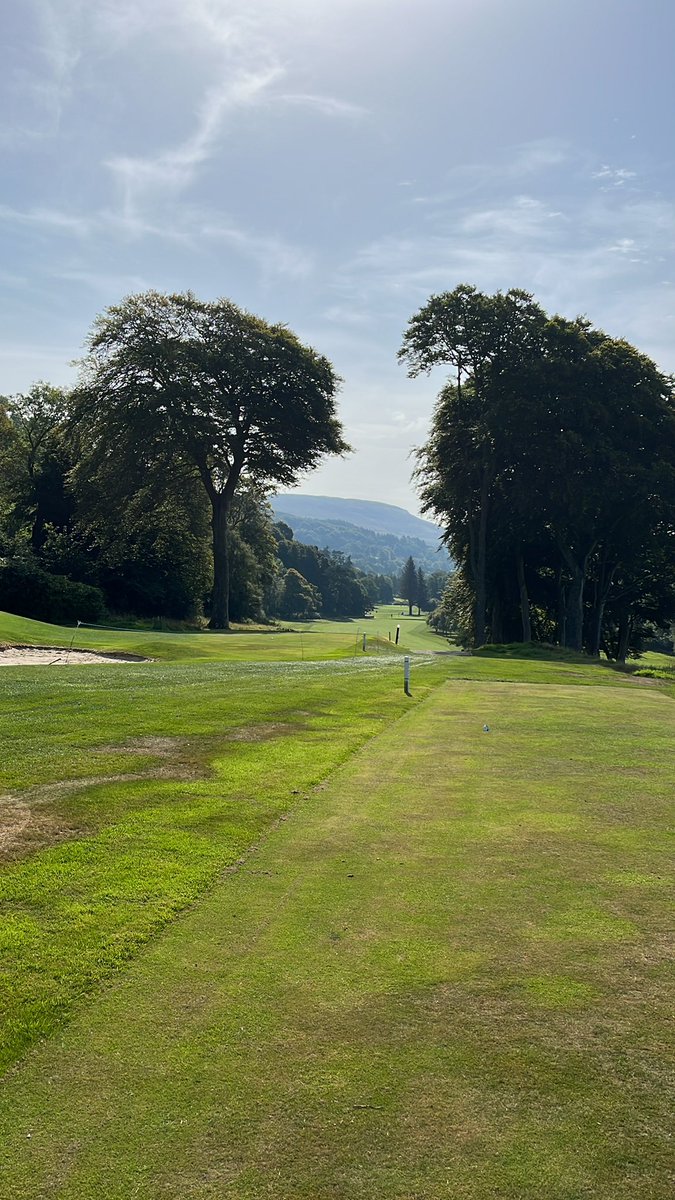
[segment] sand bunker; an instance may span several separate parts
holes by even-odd
[[[135,655],[118,653],[99,653],[87,650],[58,647],[43,647],[24,645],[0,647],[0,665],[71,665],[150,662],[150,659]]]

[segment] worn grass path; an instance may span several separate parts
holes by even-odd
[[[86,1004],[61,1035],[33,1051],[5,1081],[0,1145],[5,1146],[1,1197],[70,1200],[207,1200],[451,1200],[591,1200],[664,1200],[669,1195],[665,960],[668,913],[663,824],[675,788],[674,703],[656,690],[451,681],[369,743],[192,911],[172,925],[114,985]]]

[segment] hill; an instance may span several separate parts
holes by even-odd
[[[433,522],[417,517],[400,507],[373,501],[332,497],[303,495],[295,493],[277,495],[271,502],[273,509],[298,518],[328,522],[341,522],[382,534],[420,539],[435,548],[439,545],[440,529]]]
[[[416,564],[429,574],[438,571],[448,571],[451,565],[447,553],[442,547],[436,548],[419,538],[380,533],[342,521],[317,520],[299,517],[289,512],[275,510],[275,517],[291,527],[297,540],[306,544],[338,551],[350,557],[354,565],[364,571],[387,575],[400,573],[407,558],[412,555]]]
[[[450,570],[451,561],[439,541],[440,531],[436,526],[394,506],[364,501],[342,500],[338,498],[284,495],[272,501],[275,517],[285,522],[293,529],[296,539],[307,544],[342,552],[361,570],[389,575],[399,573],[409,555],[428,573]],[[321,515],[341,511],[352,513],[355,517],[362,513],[368,524],[359,524],[344,517]],[[316,502],[315,515],[310,511]]]

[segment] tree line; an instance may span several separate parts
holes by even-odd
[[[210,613],[213,578],[210,514],[206,498],[189,470],[179,467],[166,471],[142,469],[122,476],[112,467],[92,473],[73,414],[73,399],[67,391],[38,383],[27,394],[0,400],[0,608],[49,621],[100,621],[106,613],[191,621]],[[360,616],[373,605],[393,599],[392,578],[356,569],[346,555],[297,542],[290,526],[276,521],[263,492],[246,480],[241,483],[231,508],[228,535],[228,611],[232,622],[342,615]]]
[[[283,522],[274,523],[265,496],[293,484],[324,457],[349,451],[335,410],[339,381],[331,364],[283,325],[272,325],[226,301],[202,302],[189,292],[172,296],[147,291],[106,310],[94,323],[76,387],[67,392],[44,383],[0,403],[0,606],[53,619],[94,619],[104,611],[193,618],[205,612],[216,630],[238,621],[278,616],[357,615],[398,592],[421,612],[436,592],[410,557],[402,576],[359,572],[346,555],[303,545]],[[417,452],[416,478],[425,511],[436,516],[457,567],[431,621],[469,644],[536,639],[621,660],[637,649],[646,629],[664,629],[675,617],[675,415],[672,382],[632,346],[593,327],[588,319],[551,317],[523,290],[487,295],[465,284],[431,299],[410,319],[399,355],[412,377],[440,366],[450,373],[438,397],[428,440]]]
[[[0,399],[0,607],[51,620],[98,620],[105,612],[190,619],[206,610],[212,628],[227,628],[231,622],[279,616],[358,615],[392,593],[391,580],[356,570],[347,556],[298,544],[288,526],[275,524],[265,497],[273,486],[290,486],[325,455],[348,451],[336,413],[337,378],[329,361],[304,345],[285,326],[271,325],[223,300],[204,304],[190,293],[168,296],[149,291],[108,309],[95,321],[76,387],[69,391],[38,383],[27,394]]]
[[[437,516],[457,567],[435,621],[470,643],[539,640],[624,661],[648,628],[665,628],[675,617],[675,409],[672,383],[649,359],[625,341],[610,337],[583,318],[550,317],[527,292],[515,290],[488,296],[469,284],[433,297],[410,319],[399,355],[412,377],[442,365],[451,375],[439,395],[428,440],[418,451],[416,475],[424,510]]]

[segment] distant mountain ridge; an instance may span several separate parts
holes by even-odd
[[[367,572],[389,575],[398,575],[409,555],[428,573],[450,570],[451,564],[446,552],[439,542],[440,530],[431,523],[422,520],[394,506],[374,502],[342,500],[338,497],[277,496],[272,502],[275,517],[291,527],[297,540],[308,544],[339,551],[350,557],[355,566]],[[369,520],[369,525],[357,525],[343,516],[330,518],[322,513],[346,513]],[[323,503],[314,507],[315,500]],[[317,509],[323,510],[318,516]]]
[[[437,548],[442,531],[433,522],[420,518],[397,506],[373,501],[290,493],[278,495],[271,500],[272,510],[312,520],[343,522],[378,533],[393,535],[397,537],[415,537]]]

